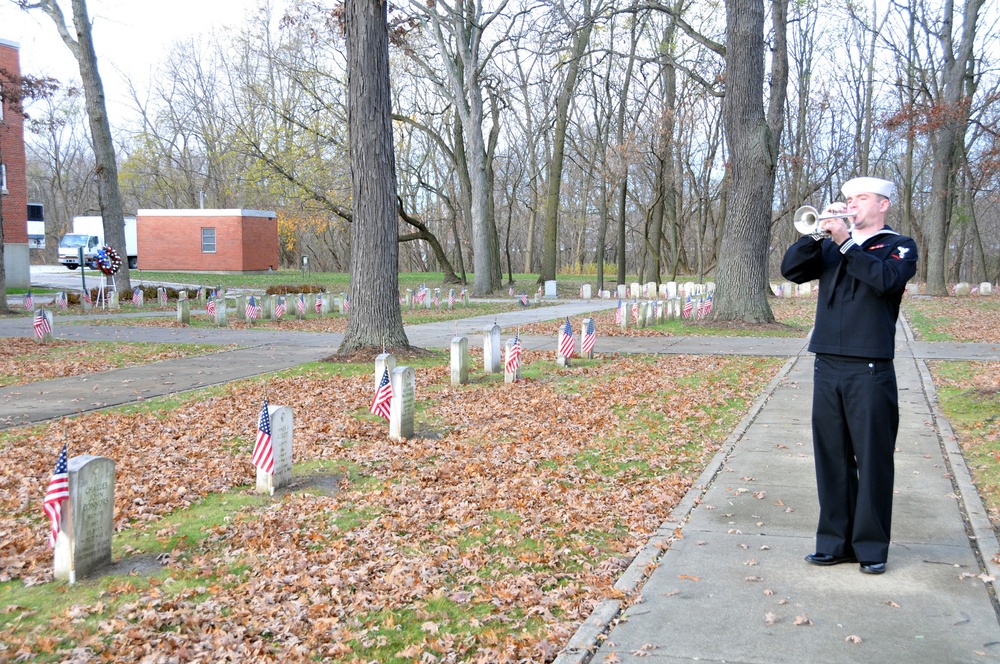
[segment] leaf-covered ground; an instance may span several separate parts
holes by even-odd
[[[174,359],[220,351],[223,347],[206,345],[186,344],[99,342],[87,342],[67,340],[57,340],[47,344],[39,344],[32,338],[5,338],[0,345],[0,386],[17,385],[56,378],[84,375],[121,367],[141,365],[162,360]]]
[[[525,381],[510,387],[474,371],[474,384],[452,389],[444,353],[417,370],[418,437],[402,443],[388,441],[385,423],[366,411],[373,387],[370,365],[309,368],[267,382],[271,403],[294,405],[296,461],[322,460],[342,478],[335,494],[293,492],[263,504],[247,504],[189,536],[175,537],[162,518],[179,519],[203,497],[245,486],[254,478],[249,458],[261,393],[260,382],[240,383],[186,399],[168,409],[93,414],[7,435],[0,442],[0,600],[9,607],[0,616],[0,659],[13,658],[192,661],[296,661],[314,658],[348,662],[543,661],[551,659],[600,599],[616,594],[612,586],[635,552],[666,517],[781,363],[775,359],[707,357],[608,357],[558,372],[547,354],[526,353]],[[54,594],[44,524],[39,504],[62,441],[70,441],[70,455],[94,453],[117,459],[115,525],[122,540],[153,533],[171,546],[169,566],[160,575],[90,581]]]
[[[903,310],[916,332],[918,339],[926,341],[946,341],[992,343],[1000,343],[1000,294],[987,297],[978,296],[960,297],[906,297],[903,302]]]

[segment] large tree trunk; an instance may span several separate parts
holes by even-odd
[[[56,0],[40,0],[35,4],[22,3],[23,8],[41,8],[52,20],[61,38],[77,60],[82,82],[95,157],[99,204],[101,209],[106,243],[118,250],[123,260],[121,269],[116,278],[116,285],[121,290],[132,289],[126,252],[124,223],[115,153],[106,108],[103,86],[98,69],[96,53],[93,44],[90,20],[85,0],[72,0],[71,4],[76,38],[69,32],[63,13]]]
[[[351,312],[345,337],[338,351],[344,353],[367,347],[404,348],[410,346],[403,327],[398,297],[398,264],[396,176],[392,134],[387,17],[386,4],[381,0],[347,0],[345,17],[348,57],[348,106],[353,208],[351,274]]]
[[[925,228],[927,240],[927,293],[933,295],[947,295],[947,246],[949,218],[954,192],[952,185],[954,180],[956,157],[963,142],[968,123],[969,105],[964,95],[966,71],[973,56],[977,20],[983,0],[966,0],[962,22],[962,38],[957,52],[953,45],[954,5],[953,0],[946,0],[944,8],[939,38],[944,56],[943,78],[943,96],[937,100],[936,109],[943,119],[941,127],[932,133],[933,168],[932,173],[931,209]]]
[[[765,118],[763,99],[764,81],[764,30],[765,14],[763,0],[727,0],[725,125],[729,150],[730,199],[719,260],[717,293],[712,315],[716,319],[760,323],[775,321],[767,300],[769,292],[767,274],[772,202],[787,80],[787,54],[785,38],[787,0],[775,0],[772,6],[774,35],[769,113]]]

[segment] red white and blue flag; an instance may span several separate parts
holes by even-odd
[[[392,393],[388,371],[386,367],[374,395],[373,400],[370,406],[370,412],[389,420],[392,397]]]
[[[345,296],[344,303],[344,309],[345,313],[349,311],[350,307],[350,300],[349,296]]]
[[[251,296],[248,301],[245,310],[245,315],[248,320],[253,321],[257,319],[259,315],[259,308],[257,304],[254,296]]]
[[[634,322],[638,324],[639,318],[639,305],[637,301],[634,301],[631,306],[631,317]]]
[[[587,323],[584,327],[582,337],[582,351],[584,354],[588,354],[592,352],[596,341],[596,332],[594,323],[592,318],[587,319]]]
[[[304,294],[300,294],[297,303],[297,310],[300,315],[305,315],[306,309],[305,299]]]
[[[140,288],[134,288],[132,296],[132,301],[133,305],[138,306],[142,306],[144,297],[142,289]]]
[[[43,510],[49,518],[51,523],[49,542],[50,548],[53,548],[57,537],[61,529],[62,505],[69,497],[67,450],[65,443],[57,459],[54,471],[46,492],[43,502]]]
[[[618,301],[618,305],[615,311],[615,324],[620,325],[624,318],[624,310],[622,301],[619,297]]]
[[[286,302],[284,296],[279,296],[275,305],[275,319],[280,320],[286,312]]]
[[[418,291],[416,296],[416,300],[418,304],[422,304],[425,300],[426,296],[426,288],[422,285]]]
[[[527,307],[529,304],[529,300],[526,291],[521,295],[520,300],[521,305]]]
[[[60,292],[58,296],[58,304],[60,309],[67,309],[68,305],[68,298],[66,292]]]
[[[45,314],[45,309],[38,309],[34,317],[33,326],[35,334],[38,339],[42,339],[45,334],[51,333],[52,329],[48,319]]]
[[[513,342],[508,351],[505,363],[505,372],[516,376],[521,364],[522,347],[519,338],[519,330],[515,335]]]
[[[705,307],[704,314],[706,317],[710,314],[712,307],[712,302],[713,298],[711,293],[709,293],[705,302]]]
[[[452,288],[449,292],[448,306],[451,308],[454,306],[455,302],[455,294],[453,289]]]
[[[320,312],[321,314],[322,306],[322,294],[318,294],[317,297],[315,305],[315,313],[319,314]]]
[[[252,456],[252,461],[255,466],[266,473],[273,474],[274,467],[273,454],[273,448],[271,438],[271,424],[268,409],[268,402],[265,396],[263,403],[258,419],[257,426],[257,433],[255,445]]]
[[[92,305],[92,299],[91,294],[89,289],[88,289],[83,292],[83,294],[82,298],[85,303],[89,305]]]
[[[558,349],[558,353],[566,358],[572,358],[575,348],[575,341],[570,321],[568,316],[564,325],[560,331]]]
[[[691,318],[692,313],[693,309],[693,303],[690,295],[688,295],[686,299],[685,303],[683,307],[682,314],[683,318]]]
[[[214,296],[208,299],[206,306],[206,310],[208,315],[212,317],[216,316],[216,306]]]
[[[29,290],[24,297],[24,308],[28,310],[32,309],[34,306],[33,297],[31,291]]]
[[[509,287],[509,291],[508,293],[510,297],[513,297],[514,295],[514,287],[512,286]]]

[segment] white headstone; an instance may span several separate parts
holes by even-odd
[[[204,304],[206,301],[206,289],[200,286],[197,291],[197,299],[199,303]]]
[[[69,501],[63,503],[62,526],[65,537],[61,546],[57,542],[56,561],[56,578],[74,583],[76,579],[111,562],[111,552],[113,525],[115,479],[115,462],[110,458],[88,455],[79,455],[68,460]]]
[[[585,338],[587,329],[592,320],[592,319],[588,317],[583,319],[581,324],[580,341],[581,354],[588,359],[593,359],[594,355],[593,347],[585,353],[583,351],[583,341]]]
[[[795,290],[795,285],[790,282],[783,282],[781,286],[781,293],[782,297],[787,298],[793,297]]]
[[[647,320],[646,309],[647,311],[647,303],[644,301],[638,303],[638,313],[637,328],[645,328]]]
[[[714,293],[714,292],[716,288],[716,283],[710,281],[705,284],[707,293]]]
[[[620,329],[627,330],[629,326],[630,322],[630,315],[631,315],[629,303],[622,301],[620,305],[621,314],[620,319]]]
[[[244,295],[237,295],[235,302],[235,317],[239,320],[246,320],[246,311],[247,297]]]
[[[981,282],[980,287],[979,294],[985,296],[992,295],[992,286],[990,282]]]
[[[117,291],[111,291],[108,296],[108,309],[120,309],[119,300],[119,296]]]
[[[275,490],[291,483],[292,477],[293,413],[291,407],[269,405],[268,409],[271,425],[271,439],[274,465],[273,474],[269,474],[258,468],[256,472],[256,489],[258,493],[264,493],[273,494]]]
[[[183,300],[178,300],[177,307],[177,321],[182,324],[186,325],[190,323],[190,301],[185,299]]]
[[[919,285],[915,283],[910,283],[906,285],[905,290],[908,295],[919,295]]]
[[[557,349],[556,362],[559,367],[569,367],[571,364],[571,356],[562,355],[561,348],[565,334],[561,326],[557,334]]]
[[[622,299],[626,299],[628,295],[627,294],[627,286],[624,284],[617,284],[617,294],[618,298]]]
[[[410,367],[398,367],[391,372],[392,399],[390,407],[389,428],[389,437],[393,440],[404,440],[412,437],[414,432],[415,390],[415,371]]]
[[[544,282],[544,297],[547,299],[554,299],[558,297],[557,290],[557,282],[554,280],[549,280]]]
[[[797,295],[800,297],[807,297],[811,295],[812,289],[810,281],[805,283],[797,285]]]
[[[452,386],[457,386],[468,383],[468,341],[466,337],[454,337],[451,342],[451,382]]]
[[[227,306],[225,297],[219,297],[215,298],[215,313],[214,322],[219,327],[227,327]]]
[[[381,382],[382,377],[386,370],[389,372],[390,378],[396,366],[396,359],[392,353],[383,353],[378,355],[375,360],[374,381],[373,390],[377,390]]]
[[[413,289],[406,289],[405,294],[404,302],[404,306],[408,309],[412,309],[413,299]]]
[[[157,290],[157,302],[159,306],[167,306],[167,293],[165,287],[159,287]]]
[[[483,337],[484,351],[484,371],[487,373],[498,373],[503,371],[501,360],[501,341],[500,337],[501,329],[497,323],[484,329]]]
[[[971,291],[971,285],[967,282],[961,282],[955,285],[954,292],[956,296],[966,296],[970,295]]]
[[[675,281],[667,282],[666,287],[667,299],[676,298],[678,293],[677,283]]]
[[[632,299],[637,299],[641,297],[641,285],[637,282],[632,282],[629,286],[629,297]]]
[[[657,293],[657,283],[652,281],[646,283],[644,289],[644,298],[655,298]]]
[[[695,283],[690,281],[684,283],[682,297],[686,297],[686,296],[694,294],[694,289]]]
[[[584,300],[589,300],[593,298],[592,289],[591,284],[584,284],[582,287],[582,291],[583,295],[582,296]]]

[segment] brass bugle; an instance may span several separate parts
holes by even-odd
[[[814,206],[804,205],[797,209],[793,217],[793,223],[795,228],[800,234],[826,238],[830,238],[830,233],[819,229],[819,223],[824,220],[837,218],[841,219],[852,218],[856,216],[854,213],[842,213],[821,215]],[[853,223],[848,225],[849,231],[853,229]]]

